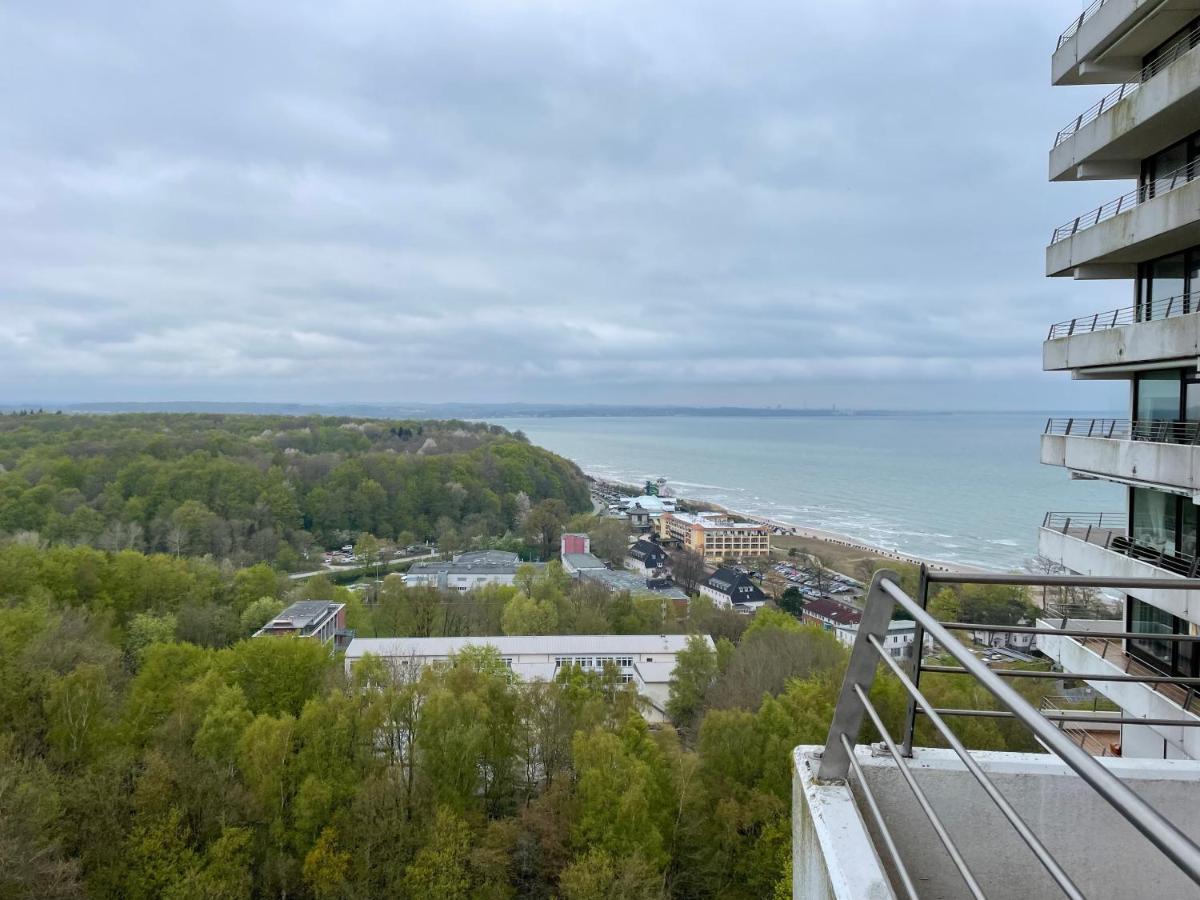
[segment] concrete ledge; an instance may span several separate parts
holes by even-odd
[[[824,748],[813,745],[796,747],[793,757],[793,897],[800,900],[894,900],[894,895],[848,783],[818,783],[814,777],[818,760],[814,755]]]
[[[1200,314],[1191,313],[1170,318],[1154,320],[1048,340],[1043,343],[1043,369],[1048,372],[1176,359],[1190,359],[1193,364],[1200,353]],[[1079,321],[1090,328],[1091,319],[1083,316]],[[1097,324],[1103,324],[1103,316],[1097,316]]]
[[[1187,445],[1072,435],[1042,434],[1041,439],[1041,462],[1047,465],[1062,466],[1077,472],[1187,491],[1194,497],[1200,493],[1200,447]]]

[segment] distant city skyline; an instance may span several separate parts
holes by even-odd
[[[181,400],[398,404],[419,402],[668,404],[908,409],[1117,409],[1125,402],[1118,383],[1074,383],[1042,372],[1037,349],[1051,322],[1132,304],[1127,280],[1078,287],[1043,278],[1043,248],[1054,226],[1120,192],[1109,183],[1045,184],[1046,151],[1056,131],[1104,92],[1048,88],[1044,41],[1078,14],[1079,3],[959,2],[740,5],[527,2],[327,5],[263,2],[250,8],[97,6],[79,1],[50,5],[4,4],[0,178],[0,404]]]

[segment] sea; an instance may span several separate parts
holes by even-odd
[[[532,442],[573,460],[591,476],[636,484],[664,476],[675,495],[707,501],[738,511],[847,536],[906,555],[998,570],[1021,570],[1036,554],[1038,527],[1047,511],[1106,512],[1124,510],[1123,488],[1109,482],[1072,479],[1064,469],[1039,464],[1039,438],[1048,417],[1045,413],[933,414],[752,417],[665,416],[496,418],[488,421],[525,433]]]

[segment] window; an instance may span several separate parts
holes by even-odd
[[[1147,634],[1145,639],[1130,639],[1127,643],[1127,651],[1157,668],[1172,674],[1192,675],[1191,646],[1184,642],[1165,640],[1163,636],[1187,633],[1187,623],[1168,613],[1142,601],[1130,595],[1127,609],[1128,631]]]

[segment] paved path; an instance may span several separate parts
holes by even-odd
[[[306,572],[289,574],[289,580],[301,580],[324,574],[335,574],[350,571],[367,569],[369,566],[359,565],[348,565],[344,566],[331,566],[317,570]],[[421,555],[404,557],[400,559],[395,559],[384,565],[384,569],[416,561],[438,557],[439,553],[428,553]]]

